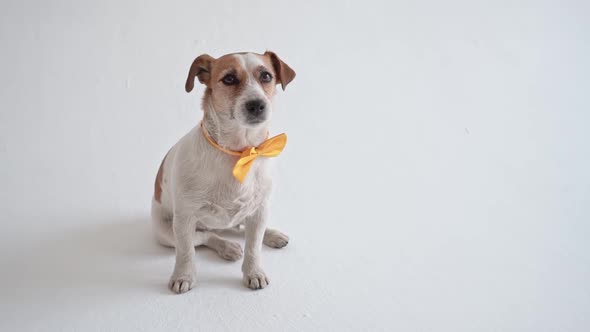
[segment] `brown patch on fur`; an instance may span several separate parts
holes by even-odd
[[[214,84],[220,81],[227,71],[231,69],[237,71],[237,75],[238,79],[243,80],[243,73],[243,69],[240,62],[234,54],[229,54],[223,56],[216,60],[214,62],[211,67],[211,71],[212,83]]]
[[[157,174],[154,187],[154,196],[155,200],[159,203],[161,203],[162,184],[163,178],[164,167],[164,163],[168,154],[169,153],[167,153],[162,161],[158,171]]]
[[[292,68],[291,68],[278,57],[275,53],[270,51],[266,51],[263,56],[268,56],[271,62],[276,74],[277,84],[280,82],[283,90],[285,90],[286,86],[295,78],[296,74]]]
[[[240,94],[247,79],[247,75],[239,60],[232,54],[225,55],[214,61],[211,66],[210,75],[211,79],[204,97],[204,110],[208,110],[206,103],[211,101],[215,110],[219,112],[222,112],[233,108],[233,104]],[[227,73],[233,73],[239,81],[239,84],[230,86],[223,84],[222,79]]]
[[[271,73],[273,77],[273,81],[269,83],[260,83],[265,93],[269,99],[273,97],[276,91],[277,75],[275,71],[271,61],[269,57],[264,55],[256,54],[257,57],[263,62],[264,70],[265,70]],[[259,78],[263,68],[257,68],[257,71],[254,76],[255,77]]]
[[[203,54],[196,58],[193,62],[189,70],[188,76],[185,84],[185,88],[186,92],[191,92],[194,87],[194,82],[195,76],[198,77],[200,83],[205,84],[209,84],[210,78],[210,73],[211,65],[215,60],[214,58],[206,54]]]

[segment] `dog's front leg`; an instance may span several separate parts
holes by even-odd
[[[193,240],[193,236],[196,228],[196,220],[194,216],[175,213],[173,217],[173,230],[175,242],[176,258],[174,270],[169,283],[169,288],[176,293],[183,293],[187,292],[194,287],[196,280],[195,251]]]
[[[261,266],[261,261],[260,256],[262,243],[266,227],[267,210],[263,205],[260,209],[251,216],[245,219],[245,254],[242,267],[243,275],[243,280],[246,286],[252,289],[261,289],[267,286],[269,281]]]

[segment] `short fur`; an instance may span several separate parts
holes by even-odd
[[[276,248],[287,246],[289,238],[279,231],[266,228],[271,181],[265,157],[257,159],[243,183],[239,183],[232,175],[232,169],[238,157],[226,154],[212,146],[204,137],[198,124],[171,148],[163,160],[157,175],[152,203],[152,218],[157,238],[162,245],[176,247],[176,262],[168,287],[176,293],[184,293],[194,287],[196,281],[195,254],[194,247],[204,245],[213,249],[223,258],[234,261],[242,257],[242,248],[238,243],[224,239],[216,232],[225,229],[245,229],[245,253],[242,267],[244,284],[252,289],[260,289],[268,286],[269,280],[262,268],[260,260],[261,243]],[[272,52],[262,54],[246,53],[229,54],[216,59],[208,55],[202,55],[196,58],[190,69],[185,87],[188,93],[193,89],[195,77],[207,86],[202,104],[204,113],[203,124],[206,130],[217,143],[227,149],[238,151],[251,146],[257,146],[266,139],[276,84],[281,84],[283,88],[295,77],[295,72]],[[245,105],[250,100],[260,100],[267,106],[257,118],[260,122],[252,123]],[[229,86],[223,83],[223,77],[229,73],[235,74],[240,84]],[[265,70],[273,76],[271,83],[261,81],[261,74]]]

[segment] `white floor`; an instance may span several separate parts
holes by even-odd
[[[275,1],[185,1],[181,2],[105,1],[101,4],[59,1],[3,1],[0,5],[0,212],[0,331],[570,331],[590,331],[590,60],[590,7],[586,1],[496,1],[485,4],[472,1],[349,2],[317,2],[281,4]],[[281,250],[264,249],[264,263],[272,284],[265,290],[252,292],[241,285],[240,263],[227,263],[206,249],[197,249],[199,285],[186,295],[174,295],[165,287],[173,266],[173,251],[155,245],[150,229],[149,204],[157,167],[168,148],[200,119],[199,102],[203,87],[189,95],[182,88],[191,61],[202,52],[216,56],[235,51],[272,49],[298,72],[294,83],[278,95],[272,133],[288,132],[290,145],[275,162],[277,177],[271,224],[292,236],[288,247]]]

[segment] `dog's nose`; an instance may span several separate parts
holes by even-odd
[[[258,116],[262,114],[266,106],[266,104],[263,100],[259,99],[254,99],[256,100],[251,100],[246,103],[245,105],[247,112],[253,116]]]

